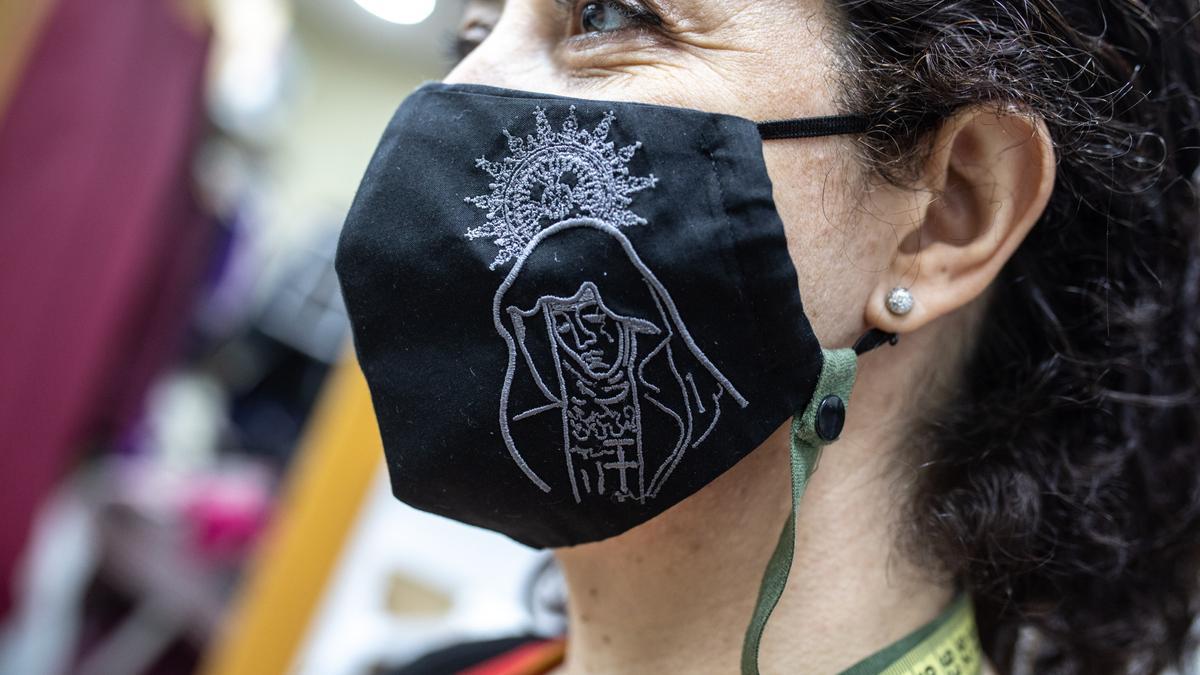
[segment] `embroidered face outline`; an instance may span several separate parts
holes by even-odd
[[[592,377],[609,377],[622,365],[628,354],[628,343],[633,333],[656,334],[661,330],[649,321],[619,315],[606,306],[595,283],[588,281],[582,284],[578,292],[570,298],[542,298],[548,301],[546,309],[553,333],[560,349]]]
[[[595,498],[642,502],[655,497],[688,451],[701,446],[718,423],[727,394],[743,409],[749,403],[696,345],[667,290],[639,257],[628,238],[617,229],[596,219],[580,218],[560,222],[539,232],[520,256],[493,298],[493,317],[497,331],[508,347],[509,357],[500,403],[500,429],[510,455],[528,478],[544,492],[552,492],[551,482],[527,461],[523,447],[545,466],[543,453],[556,444],[576,504]],[[609,369],[588,368],[588,361],[571,355],[571,344],[565,344],[552,314],[578,311],[603,312],[605,321],[612,321],[618,352]],[[552,270],[556,247],[606,245],[606,250],[595,257],[604,262],[608,279],[639,279],[643,298],[622,296],[624,305],[642,307],[636,315],[615,311],[605,305],[605,282],[574,278],[578,270]],[[525,430],[531,425],[543,429],[551,418],[559,436],[531,437]],[[573,294],[538,292],[547,285],[577,289]]]

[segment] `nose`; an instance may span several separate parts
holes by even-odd
[[[565,94],[550,54],[554,27],[547,24],[543,9],[536,8],[537,0],[509,0],[487,38],[468,54],[442,81],[454,84],[477,84],[554,94]]]
[[[597,342],[597,337],[596,333],[589,329],[582,320],[576,317],[573,322],[575,326],[575,336],[577,343],[579,349],[589,348]]]

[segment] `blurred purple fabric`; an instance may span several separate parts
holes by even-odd
[[[38,505],[86,447],[109,436],[137,412],[147,383],[178,345],[212,234],[211,222],[200,213],[191,191],[190,163],[193,146],[203,128],[203,82],[209,35],[185,23],[172,0],[58,0],[40,35],[0,127],[0,481],[0,616],[8,612],[12,599],[13,572]]]

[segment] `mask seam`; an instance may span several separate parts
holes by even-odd
[[[752,325],[757,342],[764,345],[770,344],[763,339],[764,335],[758,320],[757,314],[753,309],[753,302],[746,290],[744,268],[742,264],[739,244],[733,232],[733,226],[728,211],[724,188],[716,161],[709,142],[711,136],[707,127],[702,134],[704,154],[709,161],[720,202],[721,216],[724,223],[723,233],[732,255],[725,255],[721,256],[729,266],[728,258],[732,257],[737,279],[737,285],[739,304],[748,321]]]
[[[418,86],[412,93],[425,90],[421,93],[440,94],[459,97],[479,96],[505,101],[542,101],[559,105],[587,105],[604,104],[610,107],[614,105],[654,111],[681,112],[706,116],[748,124],[754,127],[756,136],[759,122],[753,119],[725,113],[713,113],[687,107],[666,105],[640,101],[611,101],[600,99],[590,99],[543,92],[514,90],[511,94],[504,91],[485,91],[480,89],[497,89],[487,85],[465,84],[448,85],[441,82],[433,81]],[[467,86],[471,89],[461,89]]]

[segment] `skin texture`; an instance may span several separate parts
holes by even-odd
[[[954,118],[931,139],[933,151],[916,186],[902,189],[875,180],[856,160],[852,137],[767,142],[764,151],[808,315],[824,347],[845,347],[872,326],[904,334],[899,346],[875,351],[863,359],[844,434],[825,454],[802,502],[791,579],[765,633],[760,656],[761,672],[836,673],[934,618],[953,598],[952,586],[923,572],[897,548],[896,534],[914,449],[904,440],[930,380],[953,374],[961,344],[969,338],[987,288],[1042,212],[1054,184],[1054,153],[1040,120],[971,109]],[[515,0],[506,3],[475,1],[467,6],[459,39],[477,44],[446,79],[587,98],[649,102],[733,114],[761,120],[837,113],[837,30],[824,5],[813,0],[661,0],[644,6],[662,19],[659,27],[586,34],[579,13],[587,3]],[[786,426],[724,476],[658,518],[617,538],[556,551],[568,585],[571,640],[567,661],[556,673],[737,673],[743,632],[749,620],[761,575],[789,508]],[[894,317],[883,307],[886,294],[894,285],[911,288],[917,304],[906,317]]]

